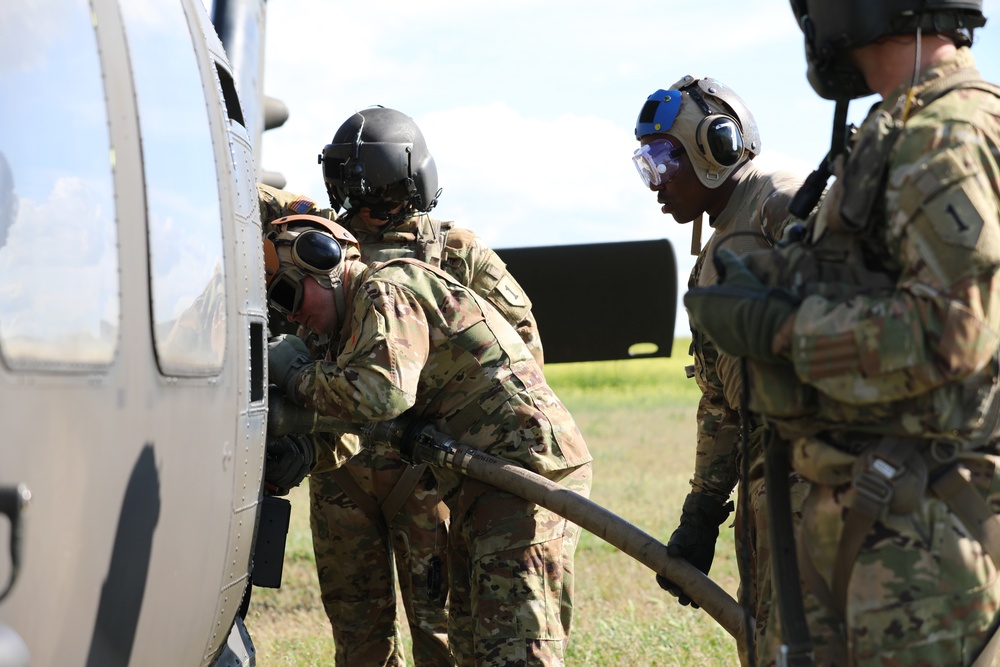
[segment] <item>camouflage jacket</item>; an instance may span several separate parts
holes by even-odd
[[[722,352],[697,328],[692,328],[691,353],[694,357],[695,377],[702,394],[697,411],[697,445],[694,477],[691,482],[693,491],[707,493],[723,500],[727,499],[738,481],[737,446],[741,424],[740,416],[742,383],[739,360]],[[770,174],[759,171],[751,161],[744,170],[726,208],[711,222],[714,232],[698,257],[689,279],[688,288],[715,284],[718,277],[712,259],[718,248],[725,247],[742,254],[771,247],[774,238],[780,236],[788,219],[787,206],[802,182],[796,177],[782,172]]]
[[[413,257],[443,269],[464,285],[468,286],[492,303],[515,328],[539,364],[543,364],[543,350],[528,296],[496,253],[482,242],[475,233],[432,218],[425,214],[414,215],[389,229],[382,227],[369,227],[348,212],[338,217],[333,209],[320,207],[310,198],[259,184],[258,191],[262,225],[266,234],[274,220],[293,214],[319,215],[335,221],[353,232],[361,245],[362,259],[365,263],[382,262],[401,257]]]
[[[852,152],[810,225],[805,243],[788,251],[812,253],[810,260],[789,271],[780,282],[787,287],[806,285],[799,292],[805,297],[795,317],[790,356],[794,370],[791,380],[801,382],[799,410],[782,424],[787,436],[825,430],[837,441],[852,441],[851,431],[977,442],[986,426],[984,416],[997,386],[1000,337],[1000,97],[987,86],[969,83],[980,78],[970,51],[963,47],[952,57],[923,72],[907,118],[905,85],[872,110],[857,134]],[[836,253],[857,275],[809,284],[811,269]],[[856,283],[856,287],[845,291],[836,284]],[[846,237],[854,246],[843,246]]]
[[[464,444],[516,463],[541,474],[585,464],[592,458],[572,417],[547,384],[539,367],[517,333],[490,304],[443,272],[416,261],[405,259],[372,265],[362,272],[353,271],[348,284],[349,316],[326,360],[317,362],[299,378],[293,400],[328,415],[356,423],[389,420],[402,414],[431,421],[441,430]],[[457,488],[459,475],[446,471],[436,471],[449,489]]]

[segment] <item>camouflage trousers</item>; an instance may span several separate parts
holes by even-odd
[[[837,486],[813,484],[804,503],[799,538],[800,568],[803,572],[803,599],[818,665],[847,665],[863,667],[890,665],[914,666],[971,665],[989,638],[1000,609],[1000,579],[996,565],[946,503],[926,493],[915,512],[895,515],[884,509],[862,544],[847,586],[846,617],[842,619],[831,603],[831,583],[846,510],[852,491],[849,484]],[[1000,457],[973,453],[961,457],[975,488],[995,511],[1000,505]]]
[[[484,667],[547,666],[563,665],[573,611],[574,554],[581,529],[554,513],[523,499],[474,480],[464,480],[456,496],[449,501],[452,517],[449,545],[449,565],[451,580],[449,640],[458,665]],[[589,496],[591,484],[591,467],[590,463],[545,476],[584,496]]]
[[[762,667],[775,664],[775,651],[778,644],[777,635],[778,629],[772,621],[772,613],[777,614],[776,593],[772,585],[771,538],[769,517],[767,511],[767,491],[764,478],[763,455],[759,455],[750,467],[748,494],[749,514],[743,500],[743,494],[738,492],[734,528],[735,550],[740,572],[738,600],[749,605],[755,622],[754,643],[755,660],[752,664],[744,650],[740,651],[740,661],[743,666],[754,664]],[[792,471],[789,482],[793,524],[798,524],[801,514],[801,508],[809,488],[809,482]],[[750,524],[744,527],[745,515]]]
[[[329,472],[310,476],[311,520],[314,550],[323,604],[332,627],[338,666],[404,666],[396,591],[397,578],[413,642],[414,663],[418,666],[454,665],[447,643],[448,620],[446,603],[448,592],[447,553],[448,509],[441,501],[439,487],[429,467],[388,527],[362,510],[345,492]],[[406,466],[393,451],[380,449],[376,454],[365,449],[344,465],[363,491],[381,503],[392,490]]]

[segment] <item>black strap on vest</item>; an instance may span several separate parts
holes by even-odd
[[[815,663],[810,633],[804,611],[792,517],[790,486],[790,452],[789,443],[769,428],[766,435],[764,467],[766,491],[766,505],[770,531],[772,580],[777,596],[781,626],[782,644],[779,649],[778,663],[793,667],[813,667]]]
[[[846,151],[847,135],[847,116],[849,100],[836,100],[831,148],[817,169],[810,173],[794,196],[788,207],[789,213],[798,218],[803,220],[807,219],[821,197],[832,174],[832,165],[837,156]]]

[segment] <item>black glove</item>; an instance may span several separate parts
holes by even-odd
[[[291,398],[295,396],[295,387],[299,375],[314,362],[304,341],[295,336],[283,334],[269,340],[268,347],[268,363],[269,383],[277,386],[283,393]]]
[[[670,556],[684,559],[707,575],[713,562],[716,543],[719,532],[719,527],[728,517],[733,508],[733,502],[724,503],[716,498],[703,493],[688,493],[684,502],[679,526],[673,533],[667,545],[667,551]],[[677,597],[680,604],[686,606],[690,604],[693,608],[700,608],[683,591],[679,586],[657,573],[656,579],[660,587]]]
[[[720,277],[718,285],[690,289],[684,296],[684,303],[692,320],[723,351],[736,357],[746,357],[768,362],[787,362],[772,351],[772,345],[778,329],[797,308],[800,300],[789,292],[779,288],[766,286],[749,270],[740,257],[727,248],[720,248],[713,259]]]
[[[304,435],[287,435],[267,438],[264,474],[265,487],[274,495],[283,496],[300,483],[315,465],[315,448],[311,437]]]

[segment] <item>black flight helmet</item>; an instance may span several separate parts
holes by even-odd
[[[791,6],[805,38],[805,51],[808,68],[807,77],[814,90],[823,98],[833,100],[848,100],[873,94],[860,72],[850,63],[848,51],[870,44],[885,36],[921,33],[950,35],[957,45],[971,45],[973,29],[984,26],[986,21],[982,11],[983,0],[791,0]]]
[[[428,150],[423,135],[412,118],[398,111],[378,106],[356,112],[344,122],[336,132],[331,143],[325,146],[319,158],[332,207],[338,211],[342,208],[355,211],[368,206],[373,218],[392,220],[404,217],[413,211],[427,212],[435,206],[440,193],[435,162]],[[404,203],[403,211],[397,216],[391,216],[389,212]]]

